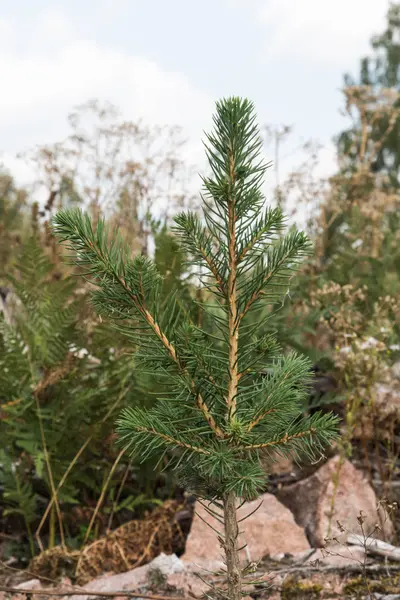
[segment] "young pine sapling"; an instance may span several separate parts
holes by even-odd
[[[211,172],[211,177],[204,177],[203,220],[191,211],[175,217],[175,230],[192,265],[198,269],[200,285],[208,291],[202,305],[203,317],[201,326],[190,319],[173,293],[164,304],[159,300],[160,278],[152,261],[143,255],[130,260],[127,246],[117,234],[111,239],[103,219],[93,228],[90,218],[77,210],[59,211],[54,220],[54,230],[74,253],[76,264],[84,268],[98,288],[91,298],[97,311],[115,322],[137,347],[137,361],[157,377],[165,377],[165,395],[149,410],[135,407],[124,409],[117,423],[120,444],[144,459],[154,455],[162,458],[167,452],[182,483],[191,492],[214,503],[223,513],[223,542],[227,566],[228,598],[238,600],[242,597],[242,567],[239,560],[237,501],[255,498],[265,485],[265,473],[260,461],[261,453],[316,457],[336,437],[337,423],[334,415],[317,413],[305,418],[301,405],[309,391],[311,366],[308,360],[294,353],[282,355],[274,335],[263,333],[265,322],[273,313],[266,315],[265,307],[286,296],[289,281],[299,261],[309,252],[310,244],[304,233],[294,231],[283,237],[284,219],[279,208],[266,208],[262,188],[266,166],[260,158],[262,146],[253,106],[248,100],[233,97],[217,103],[213,133],[207,136],[205,145]]]

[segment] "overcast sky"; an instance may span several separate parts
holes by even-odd
[[[0,157],[22,183],[29,174],[14,157],[17,152],[36,144],[57,141],[68,133],[66,118],[73,106],[94,98],[111,101],[121,108],[125,118],[132,119],[143,118],[154,124],[181,124],[194,144],[201,139],[203,130],[209,128],[214,101],[227,95],[243,95],[255,101],[260,123],[293,124],[296,129],[286,149],[295,148],[301,139],[316,138],[324,144],[321,167],[327,173],[333,169],[334,152],[331,139],[346,123],[339,113],[342,103],[340,90],[344,72],[358,73],[360,57],[370,51],[370,36],[383,30],[389,1],[383,0],[58,0],[0,0]],[[282,166],[283,171],[289,169],[301,159],[296,153],[289,154]]]

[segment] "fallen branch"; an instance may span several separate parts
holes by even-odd
[[[400,565],[390,565],[383,563],[374,564],[365,566],[361,563],[355,562],[355,564],[339,565],[305,565],[302,563],[284,568],[269,567],[265,572],[259,572],[254,573],[251,580],[244,579],[244,584],[253,584],[258,577],[258,583],[271,584],[273,579],[278,575],[294,574],[303,575],[308,575],[312,573],[329,573],[348,574],[368,572],[372,574],[378,574],[383,573],[387,574],[400,572]],[[221,578],[214,578],[217,583],[226,579]],[[254,593],[259,592],[257,589]]]
[[[330,573],[328,572],[345,574],[366,572],[373,573],[382,573],[380,572],[391,573],[400,572],[400,565],[389,565],[382,563],[383,564],[365,565],[361,564],[335,565],[309,566],[311,567],[304,566],[294,567],[290,567],[282,569],[271,570],[271,575],[291,573],[305,574],[312,573]]]
[[[109,597],[112,598],[119,596],[138,598],[143,598],[149,600],[189,600],[182,596],[180,596],[147,595],[143,593],[130,591],[120,591],[106,592],[85,590],[81,589],[77,590],[66,591],[47,589],[35,589],[37,590],[12,587],[0,586],[0,592],[7,592],[7,593],[43,596],[75,596],[73,595],[82,596]]]
[[[400,547],[396,547],[390,544],[380,540],[373,538],[368,538],[364,540],[363,536],[356,534],[350,534],[347,539],[347,543],[353,545],[362,545],[366,550],[368,554],[384,557],[397,562],[400,562]]]

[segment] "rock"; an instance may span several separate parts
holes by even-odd
[[[27,589],[32,590],[41,589],[42,587],[41,583],[39,579],[32,579],[27,581],[26,581],[19,584],[15,586],[17,589]]]
[[[14,586],[16,590],[17,589],[21,590],[21,593],[16,593],[11,596],[11,600],[26,600],[29,594],[25,594],[23,590],[31,591],[35,590],[39,590],[43,589],[41,583],[39,579],[32,579],[20,583]],[[3,600],[1,593],[0,594],[0,600]]]
[[[199,560],[194,563],[185,563],[185,571],[169,575],[166,582],[168,586],[172,586],[187,596],[201,597],[206,593],[211,591],[210,584],[214,584],[217,588],[222,585],[221,580],[217,581],[218,575],[226,574],[226,567],[222,561],[215,561],[204,559],[206,560]],[[243,586],[242,591],[248,594],[256,590],[254,585],[246,582]]]
[[[210,586],[199,578],[196,574],[189,571],[183,571],[185,572],[176,573],[169,576],[167,580],[167,584],[174,587],[182,592],[186,595],[193,596],[197,598],[201,597],[210,590]]]
[[[241,558],[244,562],[248,560],[257,561],[270,554],[276,554],[280,552],[299,552],[310,548],[309,544],[302,528],[296,524],[290,511],[278,501],[273,494],[265,494],[257,500],[246,503],[238,511],[238,520],[250,514],[248,519],[241,522],[239,526],[242,533],[239,537],[239,548],[247,543],[247,549],[240,552]],[[182,559],[185,563],[195,563],[202,559],[215,560],[224,560],[224,553],[218,541],[216,532],[204,523],[203,519],[215,529],[222,533],[223,529],[221,523],[209,514],[201,504],[196,503],[196,512],[186,544],[186,549]],[[261,505],[255,513],[253,512],[261,502]]]
[[[185,575],[195,577],[192,573],[196,570],[189,565],[185,565],[175,554],[169,555],[162,553],[148,564],[119,574],[104,575],[91,581],[81,588],[83,590],[102,592],[115,592],[117,597],[117,592],[122,591],[137,591],[138,589],[144,593],[148,589],[149,579],[156,570],[166,577],[167,584],[171,582],[168,580],[172,577],[171,581],[174,581],[173,576],[178,575]],[[92,600],[93,596],[79,595],[65,597],[65,600]],[[176,585],[172,582],[171,585]]]
[[[309,542],[312,547],[323,547],[328,533],[329,518],[334,490],[334,479],[337,474],[340,457],[336,456],[328,461],[316,472],[308,478],[287,486],[282,487],[277,493],[278,499],[292,511],[297,524],[304,528]],[[382,535],[389,540],[393,533],[393,524],[381,508],[377,511],[377,499],[372,488],[361,472],[356,469],[347,459],[341,467],[334,506],[334,510],[331,522],[330,538],[336,537],[340,541],[343,533],[337,521],[345,528],[346,538],[348,533],[361,533],[359,518],[361,510],[364,516],[363,527],[366,535],[370,535],[374,529],[376,524],[380,523],[382,530]],[[374,534],[377,538],[380,532]]]
[[[391,370],[392,375],[394,379],[400,380],[400,361],[398,361],[392,365]]]
[[[105,592],[113,592],[135,590],[142,587],[146,590],[147,584],[147,577],[151,563],[125,572],[113,575],[105,575],[97,578],[91,581],[81,588],[83,590]],[[78,595],[71,596],[65,596],[63,600],[92,600],[94,596]]]
[[[210,571],[220,571],[225,567],[221,561],[200,560],[197,564],[184,563],[175,555],[166,555],[162,553],[148,564],[123,573],[112,575],[105,575],[95,579],[83,586],[82,590],[101,592],[116,592],[115,600],[126,600],[125,597],[116,594],[121,591],[139,591],[144,594],[149,593],[149,587],[152,582],[154,572],[160,572],[166,578],[162,583],[200,598],[210,587],[195,574],[200,573],[203,579],[210,578]],[[91,600],[93,596],[75,595],[65,598],[65,600]]]
[[[158,556],[149,564],[150,570],[158,570],[165,576],[185,571],[185,565],[175,554],[169,555],[162,553]]]
[[[193,573],[202,573],[206,572],[213,573],[218,573],[226,571],[226,567],[225,563],[221,560],[203,559],[198,559],[193,562],[187,562],[184,560],[182,560],[185,566],[185,570],[189,571]]]

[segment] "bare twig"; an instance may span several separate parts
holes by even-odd
[[[84,596],[109,597],[113,598],[118,596],[140,598],[144,598],[150,600],[185,600],[185,597],[181,596],[177,597],[173,596],[153,595],[144,594],[141,592],[125,591],[127,590],[108,592],[82,590],[84,589],[67,591],[48,589],[40,589],[36,590],[10,587],[4,586],[0,586],[0,591],[9,593],[44,596],[75,596],[73,595]]]

